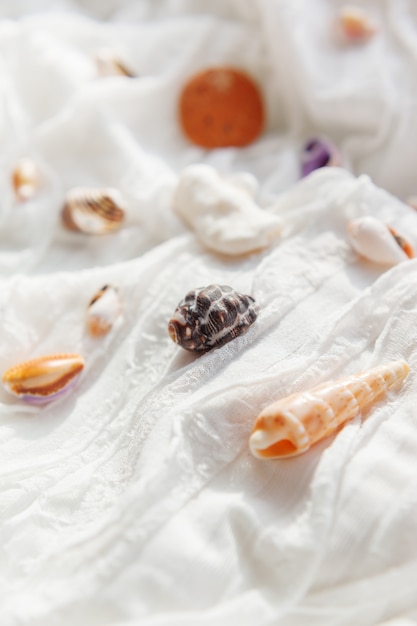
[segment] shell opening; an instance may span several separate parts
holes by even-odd
[[[168,325],[168,331],[171,338],[175,343],[178,343],[178,336],[176,326],[174,322],[172,321],[170,321]]]
[[[272,458],[292,456],[297,453],[297,447],[293,442],[288,439],[282,439],[265,449],[258,449],[257,454],[263,458]]]

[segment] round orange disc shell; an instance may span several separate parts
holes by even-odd
[[[218,67],[205,70],[193,76],[184,87],[181,94],[179,104],[179,113],[181,125],[188,138],[194,143],[204,148],[237,147],[245,146],[254,141],[261,133],[264,121],[264,109],[260,91],[251,78],[239,70],[225,67]]]

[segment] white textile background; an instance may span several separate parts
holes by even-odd
[[[326,0],[216,0],[1,1],[0,6],[0,277],[0,369],[45,353],[76,351],[86,356],[86,372],[75,392],[58,402],[41,408],[23,405],[0,390],[0,626],[362,626],[410,626],[417,623],[417,395],[417,259],[388,269],[360,260],[347,243],[346,226],[351,218],[371,214],[388,221],[417,247],[417,213],[402,201],[417,190],[417,8],[411,0],[362,1],[379,27],[378,35],[364,47],[340,48],[331,37],[331,22],[341,2]],[[299,458],[266,462],[250,456],[247,441],[256,415],[270,402],[298,390],[400,357],[412,367],[404,388],[377,405],[364,420],[358,419]],[[267,251],[240,259],[226,259],[204,249],[171,211],[171,196],[183,166],[205,161],[223,172],[249,171],[260,180],[259,204],[282,218],[283,234]],[[245,149],[201,150],[185,140],[176,121],[176,103],[182,84],[195,70],[216,64],[239,65],[257,78],[267,104],[267,126],[261,139]],[[169,339],[166,322],[188,289],[217,282],[254,295],[262,312],[246,335],[199,358],[183,351]],[[78,185],[119,187],[128,201],[127,223],[115,234],[95,238],[65,231],[59,219],[65,191]],[[94,293],[105,283],[119,285],[124,304],[123,319],[105,340],[90,339],[85,332],[85,308]],[[347,169],[322,169],[299,182],[299,153],[304,140],[319,133],[331,137],[340,146]],[[38,196],[24,204],[16,204],[10,187],[9,172],[20,156],[30,156],[42,166],[43,184]],[[139,77],[98,78],[92,54],[101,47],[111,47]]]

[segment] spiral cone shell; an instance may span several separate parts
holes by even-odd
[[[409,371],[409,366],[405,361],[399,360],[335,381],[329,381],[310,390],[293,394],[266,407],[257,418],[249,442],[250,449],[253,455],[262,459],[280,458],[298,455],[306,451],[315,443],[331,435],[344,423],[370,408],[372,404],[380,400],[390,388],[404,381]]]

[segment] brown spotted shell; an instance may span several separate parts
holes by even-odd
[[[79,188],[74,188],[67,193],[66,200],[62,212],[62,220],[67,229],[93,235],[106,234],[120,228],[125,215],[125,211],[122,207],[123,201],[120,194],[116,189],[110,188]]]
[[[256,319],[259,311],[259,307],[251,296],[239,293],[229,286],[212,284],[208,286],[195,289],[189,292],[178,305],[168,325],[168,330],[171,338],[183,348],[192,351],[205,351],[221,346],[247,331],[250,326]]]

